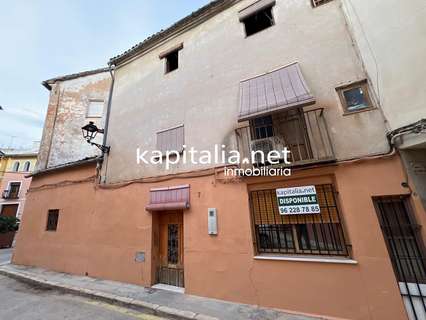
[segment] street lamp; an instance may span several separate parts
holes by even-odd
[[[84,138],[88,143],[97,147],[103,152],[101,153],[109,153],[110,149],[110,147],[109,146],[105,146],[91,141],[96,137],[97,133],[101,133],[102,134],[104,133],[104,129],[101,129],[97,127],[94,123],[95,122],[90,121],[89,124],[86,125],[81,128],[82,130],[83,136]]]

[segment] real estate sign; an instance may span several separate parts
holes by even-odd
[[[313,214],[320,213],[320,205],[319,207],[315,186],[303,186],[301,187],[281,188],[276,190],[279,212],[282,215],[307,214]]]

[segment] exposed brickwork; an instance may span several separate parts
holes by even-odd
[[[105,71],[98,73],[63,81],[59,81],[52,85],[52,88],[45,123],[38,161],[37,170],[45,169],[51,167],[75,161],[100,154],[100,151],[95,147],[91,146],[84,141],[82,135],[81,127],[91,121],[100,127],[104,127],[104,117],[100,118],[87,118],[87,108],[91,100],[104,101],[104,115],[105,115],[111,80],[109,73]],[[96,138],[98,143],[102,141],[101,135]]]

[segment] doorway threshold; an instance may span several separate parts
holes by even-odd
[[[158,283],[152,286],[151,287],[151,288],[164,290],[171,291],[177,293],[185,293],[185,288],[170,285]]]

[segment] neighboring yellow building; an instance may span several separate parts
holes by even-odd
[[[5,149],[0,150],[0,182],[6,172],[31,172],[34,170],[37,158],[38,151],[34,150]]]

